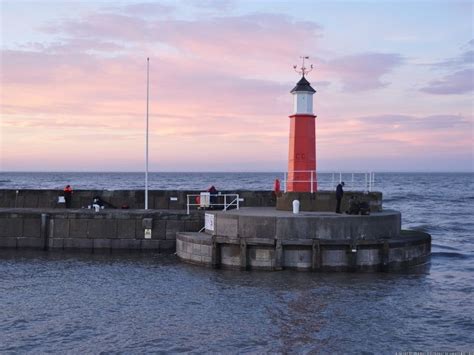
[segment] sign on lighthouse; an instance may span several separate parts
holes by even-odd
[[[294,104],[293,114],[289,116],[290,120],[289,152],[288,167],[287,192],[313,192],[317,191],[316,166],[316,153],[315,116],[313,112],[313,96],[316,91],[311,86],[305,77],[313,68],[312,64],[309,69],[305,67],[305,59],[309,59],[309,57],[302,57],[302,66],[298,69],[294,66],[295,71],[302,76],[296,85],[290,92],[293,96]]]

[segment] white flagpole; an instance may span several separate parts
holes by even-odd
[[[149,58],[147,58],[147,93],[146,114],[146,147],[145,158],[146,162],[145,183],[145,210],[149,209],[148,208],[148,158],[149,154],[148,153],[148,144],[149,138],[148,140],[149,132]]]

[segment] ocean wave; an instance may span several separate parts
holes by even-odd
[[[415,231],[424,232],[430,232],[435,231],[440,228],[438,228],[435,226],[426,224],[422,224],[420,225],[410,226],[410,229]]]
[[[470,259],[471,257],[471,256],[460,253],[452,252],[432,252],[431,255],[432,258],[444,258],[463,259]]]
[[[459,249],[454,247],[438,244],[436,244],[432,243],[432,247],[441,248],[439,249],[455,250],[459,250]]]

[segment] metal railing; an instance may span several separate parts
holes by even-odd
[[[321,190],[325,189],[328,190],[333,190],[337,184],[343,181],[345,183],[344,187],[349,190],[355,190],[357,189],[365,191],[372,191],[375,185],[375,172],[356,173],[350,172],[326,173],[318,173],[313,170],[296,170],[298,171],[286,172],[284,173],[283,184],[284,192],[287,192],[287,187],[288,183],[292,184],[297,183],[305,183],[310,185],[310,192],[313,193],[315,185]],[[304,175],[305,177],[301,179],[299,178],[290,178],[296,175]]]
[[[204,192],[200,194],[187,194],[187,214],[190,214],[191,207],[204,208],[202,209],[218,207],[223,207],[223,212],[234,206],[238,210],[240,206],[240,199],[238,194],[212,194]],[[199,202],[197,202],[196,198],[199,198]],[[194,203],[191,202],[194,201]]]

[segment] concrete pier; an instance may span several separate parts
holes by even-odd
[[[400,231],[400,213],[396,211],[384,211],[365,216],[339,215],[334,213],[306,212],[295,215],[289,212],[266,208],[245,208],[238,211],[216,212],[207,212],[207,218],[213,222],[207,223],[205,233],[177,232],[177,255],[184,261],[207,266],[240,269],[255,269],[274,270],[289,269],[323,271],[374,271],[399,269],[426,262],[429,257],[431,249],[431,237],[425,233],[413,231]]]
[[[81,190],[75,192],[72,209],[65,209],[64,204],[57,203],[61,192],[53,190],[0,190],[0,248],[63,250],[75,249],[96,250],[131,250],[167,252],[176,252],[183,261],[209,266],[226,268],[280,270],[287,268],[301,270],[392,270],[426,262],[430,256],[431,238],[427,233],[401,230],[401,215],[398,211],[382,210],[382,193],[346,192],[343,203],[353,196],[369,202],[371,215],[334,214],[335,197],[333,192],[321,191],[314,193],[286,193],[277,197],[270,191],[237,191],[242,199],[240,210],[218,211],[202,211],[192,210],[190,215],[186,213],[187,194],[196,194],[200,191],[150,191],[150,205],[153,209],[145,210],[136,208],[143,206],[144,194],[140,190],[106,191]],[[125,205],[131,209],[110,208],[95,212],[84,207],[90,204],[94,195],[117,207]],[[302,212],[295,214],[288,210],[293,198],[301,199]],[[197,233],[205,227],[205,233]]]

